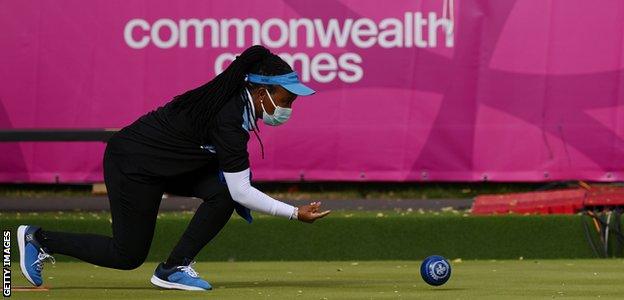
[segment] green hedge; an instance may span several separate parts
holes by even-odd
[[[435,214],[384,212],[335,212],[328,217],[314,224],[308,224],[271,217],[259,216],[251,226],[238,217],[233,218],[219,235],[197,257],[197,261],[300,260],[404,260],[420,259],[432,254],[437,254],[452,258],[472,259],[563,258],[592,258],[593,254],[584,236],[581,215],[523,216],[508,215],[500,216],[470,216],[455,213]],[[78,213],[12,214],[2,213],[0,217],[0,226],[14,230],[20,224],[37,224],[49,230],[110,234],[109,216],[104,213]],[[156,261],[165,259],[190,219],[191,213],[168,213],[160,215],[148,260]],[[17,254],[17,242],[13,238],[13,254]],[[58,256],[61,261],[70,258]]]

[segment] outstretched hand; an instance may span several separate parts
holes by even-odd
[[[328,210],[320,212],[320,208],[321,202],[314,202],[307,205],[298,207],[298,220],[308,223],[313,223],[317,219],[322,218],[329,214],[332,210]]]

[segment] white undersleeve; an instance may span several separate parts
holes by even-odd
[[[249,169],[234,173],[223,173],[230,193],[234,201],[235,201],[252,210],[276,216],[280,216],[290,218],[294,212],[295,207],[272,198],[264,193],[253,187],[250,182],[250,169]]]

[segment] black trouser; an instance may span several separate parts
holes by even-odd
[[[117,163],[109,155],[105,154],[104,161],[104,176],[108,194],[112,219],[112,237],[93,234],[85,234],[39,230],[36,235],[42,245],[52,253],[68,255],[96,265],[118,269],[133,269],[139,267],[144,261],[148,253],[152,240],[160,202],[164,192],[185,196],[191,196],[203,199],[203,203],[197,209],[189,225],[168,258],[167,263],[175,265],[185,264],[191,261],[198,253],[223,227],[229,219],[234,209],[234,203],[225,184],[220,183],[217,167],[204,169],[168,180],[163,184],[149,184],[122,173]]]

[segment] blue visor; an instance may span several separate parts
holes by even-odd
[[[292,93],[296,95],[305,96],[311,95],[316,92],[299,81],[297,73],[293,71],[293,72],[287,74],[272,76],[268,76],[256,74],[251,74],[251,73],[247,75],[247,81],[258,84],[262,84],[279,85]]]

